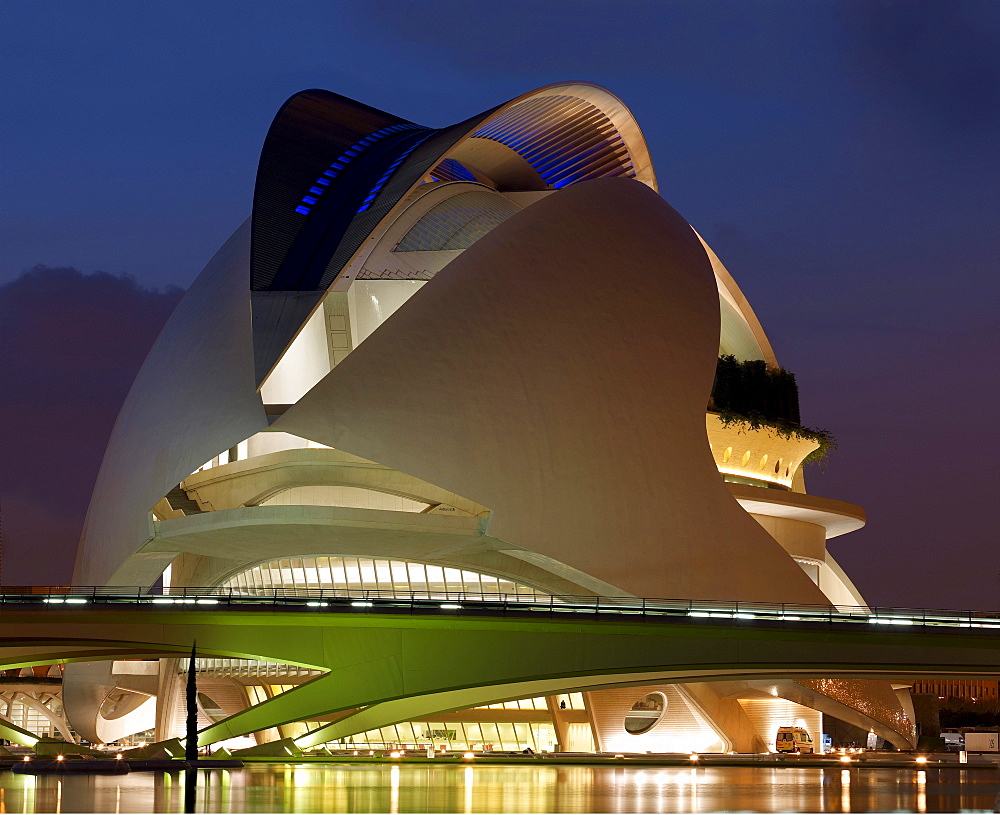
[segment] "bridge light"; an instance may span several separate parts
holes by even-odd
[[[89,600],[82,598],[68,598],[64,601],[69,604],[86,604]]]
[[[120,753],[119,753],[115,755],[116,760],[120,760],[123,759],[123,755]]]
[[[843,763],[851,763],[852,759],[849,755],[842,755],[839,760]]]
[[[32,759],[31,758],[30,756],[26,756],[23,758],[23,762],[28,762]]]
[[[390,757],[396,759],[400,758],[401,754],[397,751],[393,751],[390,753]]]
[[[925,756],[919,756],[915,758],[917,764],[926,764],[927,762],[927,757]]]
[[[366,601],[355,601],[351,603],[351,607],[372,607],[373,603]]]
[[[324,607],[330,605],[328,603],[312,601],[305,604],[309,607]]]
[[[697,753],[693,753],[689,756],[689,760],[693,761],[697,761],[699,760],[699,756]]]
[[[195,602],[198,604],[205,605],[212,605],[220,603],[217,599],[199,599]]]
[[[463,754],[463,758],[465,759],[469,759],[470,760],[475,758],[475,754],[471,752],[467,752]]]
[[[453,610],[457,610],[462,608],[462,606],[457,604],[450,604],[447,603],[439,605],[441,609]]]

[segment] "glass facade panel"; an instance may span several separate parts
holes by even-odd
[[[483,741],[482,749],[491,749],[500,746],[500,736],[496,723],[488,722],[480,723]]]
[[[425,511],[430,505],[429,503],[393,494],[360,487],[315,485],[284,489],[261,501],[260,506],[321,506],[419,513]]]
[[[456,250],[466,249],[476,241],[518,211],[517,207],[499,194],[483,190],[460,194],[446,200],[429,210],[410,230],[393,251],[397,252]]]
[[[236,593],[269,595],[276,590],[288,594],[306,594],[323,590],[352,595],[364,592],[377,592],[386,597],[415,597],[449,599],[460,593],[473,601],[483,595],[502,593],[549,602],[550,596],[529,587],[488,575],[430,564],[349,557],[304,557],[283,559],[259,565],[233,576],[221,585],[220,589]]]
[[[463,722],[416,721],[402,723],[356,735],[325,745],[333,749],[389,750],[394,749],[424,749],[431,747],[453,751],[462,751],[469,749],[487,751],[521,751],[528,747],[537,752],[555,750],[556,741],[554,725],[550,722]],[[594,748],[589,725],[572,725],[571,741],[580,749],[589,750]]]
[[[499,733],[500,747],[503,750],[518,750],[517,738],[512,723],[497,723],[497,728]]]

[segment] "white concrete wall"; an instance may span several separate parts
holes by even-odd
[[[300,398],[332,369],[324,306],[322,303],[309,319],[261,388],[261,396],[264,404],[292,404]]]

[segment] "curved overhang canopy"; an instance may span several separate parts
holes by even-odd
[[[442,129],[428,128],[324,90],[307,90],[288,99],[274,119],[263,146],[255,189],[252,223],[251,288],[256,379],[260,386],[328,290],[333,286],[362,246],[412,190],[430,177],[481,181],[502,190],[554,190],[582,181],[605,177],[630,177],[657,189],[648,149],[634,117],[617,97],[598,85],[576,82],[551,85],[523,95],[461,123]]]
[[[801,521],[823,527],[827,540],[865,527],[866,514],[861,507],[847,502],[801,493],[787,492],[734,483],[728,483],[729,489],[740,505],[749,513]]]

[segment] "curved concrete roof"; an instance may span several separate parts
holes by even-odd
[[[312,439],[389,466],[465,496],[494,510],[489,534],[585,572],[637,596],[713,596],[722,599],[757,600],[782,596],[796,602],[823,602],[822,594],[780,548],[736,503],[719,477],[705,444],[704,416],[717,358],[719,322],[718,294],[711,265],[694,232],[660,197],[638,184],[613,179],[585,182],[548,197],[507,220],[449,264],[274,424],[274,428]]]
[[[545,86],[456,125],[438,130],[423,127],[327,91],[311,90],[296,94],[283,105],[271,126],[262,151],[254,197],[251,272],[254,320],[254,351],[258,386],[264,381],[320,301],[323,292],[335,284],[370,234],[396,215],[396,208],[436,165],[447,158],[469,163],[498,183],[520,190],[547,190],[598,177],[633,177],[656,190],[656,181],[648,151],[636,121],[622,101],[602,87],[581,81]]]

